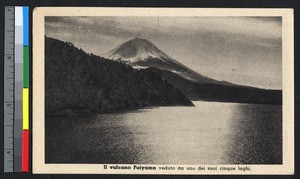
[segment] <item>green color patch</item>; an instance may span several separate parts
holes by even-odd
[[[29,48],[28,46],[24,46],[23,49],[23,86],[24,88],[28,88],[29,86]]]

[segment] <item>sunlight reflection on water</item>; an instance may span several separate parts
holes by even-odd
[[[161,164],[216,164],[257,163],[281,163],[282,150],[281,147],[281,106],[228,103],[208,102],[194,101],[195,107],[184,107],[180,106],[172,107],[162,107],[142,109],[113,114],[101,114],[91,117],[89,120],[83,119],[73,123],[73,130],[64,130],[63,125],[54,132],[49,132],[46,137],[46,145],[50,147],[46,153],[46,159],[49,163],[62,161],[61,157],[64,153],[68,153],[69,158],[64,156],[64,162],[78,163],[82,162],[91,163],[120,163]],[[68,140],[67,144],[71,144],[75,147],[71,149],[64,147],[64,140]],[[52,147],[58,140],[61,142],[60,146]],[[75,159],[72,155],[80,156]],[[59,119],[62,121],[71,119]]]

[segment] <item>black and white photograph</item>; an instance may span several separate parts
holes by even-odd
[[[107,166],[136,169],[140,166],[152,167],[157,165],[162,166],[195,165],[200,175],[199,166],[221,166],[228,171],[232,165],[251,166],[256,165],[284,166],[284,148],[285,120],[293,120],[284,117],[284,84],[287,84],[284,70],[284,19],[282,13],[277,15],[213,15],[189,14],[168,15],[157,10],[157,15],[118,15],[87,15],[79,10],[77,16],[72,12],[55,15],[43,15],[43,23],[37,24],[45,30],[35,45],[43,48],[43,65],[35,65],[43,70],[42,96],[43,130],[43,160],[45,164],[104,164],[104,174]],[[286,136],[290,142],[292,136]],[[219,173],[222,167],[216,167]]]

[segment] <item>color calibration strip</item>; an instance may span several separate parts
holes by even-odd
[[[5,7],[5,55],[4,59],[5,67],[4,73],[5,79],[4,85],[5,87],[4,96],[5,94],[4,109],[5,113],[4,118],[4,141],[5,139],[4,148],[4,172],[29,172],[29,48],[28,19],[28,7]]]
[[[29,22],[28,20],[29,16],[28,11],[28,7],[24,7],[22,8],[23,12],[23,59],[23,121],[22,125],[23,129],[22,138],[22,172],[29,172],[29,35],[28,30]]]

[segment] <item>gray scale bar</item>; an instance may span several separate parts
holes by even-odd
[[[22,103],[22,93],[23,83],[22,81],[17,81],[18,78],[19,80],[22,78],[19,76],[22,76],[18,68],[20,65],[20,63],[16,63],[15,66],[15,101],[14,120],[14,172],[21,172],[22,170],[22,123],[22,116],[23,112]],[[23,71],[22,69],[21,72]]]
[[[21,44],[15,44],[15,50],[14,48],[15,52],[15,63],[18,64],[23,64],[23,45]]]
[[[16,137],[15,135],[14,140],[14,172],[21,172],[22,170],[22,150],[18,150],[21,149],[22,149],[22,138],[20,137]]]
[[[23,26],[19,25],[16,25],[15,28],[15,45],[22,45],[23,47]],[[23,59],[23,58],[24,57],[20,58]],[[22,18],[21,16],[20,18]]]
[[[14,172],[21,172],[22,170],[22,130],[23,132],[22,126],[22,122],[23,108],[22,104],[23,96],[23,34],[22,17],[19,11],[16,11],[15,14],[15,44],[14,48],[15,58],[15,91],[15,95],[14,99],[15,99],[14,121]]]
[[[20,100],[18,101],[22,101],[22,92],[23,82],[21,81],[17,81],[15,80],[15,92],[14,96],[15,94],[14,98],[15,96],[15,101]],[[17,104],[15,104],[15,109],[17,106]],[[22,108],[22,104],[21,102],[21,106]],[[17,78],[16,76],[15,79]],[[20,78],[19,76],[18,78]]]

